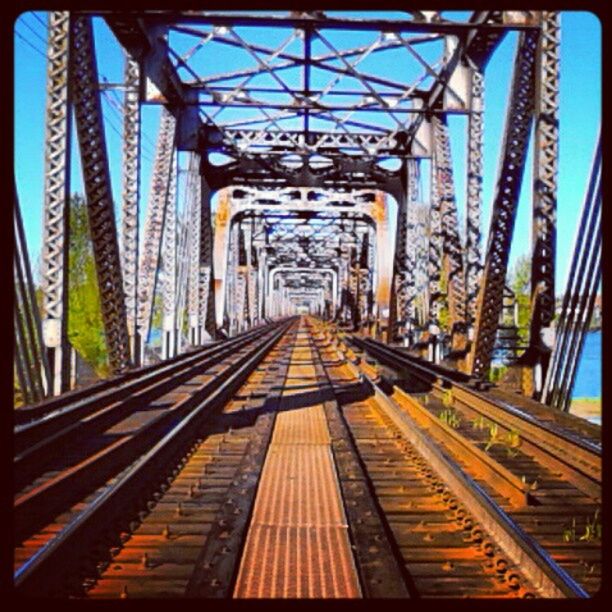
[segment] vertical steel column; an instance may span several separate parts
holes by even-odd
[[[176,123],[174,118],[166,109],[162,108],[159,132],[144,230],[144,242],[139,265],[138,300],[138,323],[143,351],[149,335],[161,248],[161,240],[164,226],[170,179],[171,165]]]
[[[474,341],[472,345],[469,361],[473,374],[480,377],[486,376],[490,366],[498,325],[503,303],[503,293],[516,212],[527,152],[533,112],[534,94],[534,79],[538,32],[522,32],[519,39],[512,83],[511,96],[506,121],[501,163],[494,201],[484,270],[478,299]]]
[[[124,75],[125,85],[123,139],[123,177],[122,236],[122,265],[126,310],[127,325],[130,344],[130,354],[133,365],[140,365],[140,339],[137,326],[138,263],[139,223],[140,140],[139,65],[128,53],[125,58],[125,71]]]
[[[199,280],[200,240],[201,214],[201,181],[199,172],[200,160],[196,154],[191,154],[189,166],[186,193],[189,206],[185,221],[188,225],[189,259],[189,284],[188,303],[189,329],[189,341],[192,346],[197,346],[202,343],[201,334],[201,324],[199,318]]]
[[[443,241],[443,264],[447,290],[447,300],[449,309],[452,344],[452,350],[465,350],[467,341],[465,281],[463,255],[463,250],[459,234],[452,165],[449,133],[446,115],[432,117],[432,121],[434,133],[435,157],[436,183],[440,201]]]
[[[70,39],[70,13],[57,11],[49,13],[45,150],[44,219],[43,224],[42,257],[43,319],[42,327],[44,344],[47,350],[50,368],[49,392],[57,396],[69,388],[69,348],[67,332],[68,326],[68,277],[70,146],[70,101],[71,93],[69,85]]]
[[[467,157],[467,201],[466,230],[466,275],[468,338],[473,339],[477,297],[482,272],[481,253],[481,207],[482,203],[483,141],[484,95],[484,76],[482,71],[475,67],[472,71],[472,92],[468,128]]]
[[[16,354],[20,386],[24,396],[25,403],[29,403],[42,400],[49,392],[50,371],[42,336],[42,326],[34,288],[26,240],[15,186],[14,207],[14,233],[15,237],[14,260],[14,272],[15,292],[14,309],[16,324]],[[27,382],[28,377],[32,382]]]
[[[438,157],[438,148],[435,146],[432,158],[431,167],[430,201],[428,263],[428,314],[430,326],[438,327],[442,296],[441,287],[441,269],[443,238],[441,218],[441,206],[439,176],[437,171]]]
[[[406,263],[407,273],[405,281],[405,300],[403,318],[406,323],[405,339],[410,345],[413,340],[412,335],[415,322],[415,316],[417,277],[417,250],[419,237],[417,223],[418,182],[419,174],[418,161],[411,158],[408,162],[408,204],[406,244]]]
[[[551,325],[555,312],[555,269],[558,145],[559,134],[558,123],[559,89],[559,41],[560,37],[559,14],[555,12],[545,11],[541,15],[541,27],[536,64],[535,121],[532,240],[530,349],[537,352],[537,367],[545,370],[539,374],[544,375],[553,341]],[[536,393],[541,392],[541,385],[536,384]]]
[[[176,309],[176,293],[177,271],[176,249],[177,245],[176,236],[176,214],[177,204],[176,200],[177,182],[177,155],[173,152],[171,165],[165,225],[163,230],[162,243],[163,254],[162,261],[164,281],[163,288],[162,358],[167,359],[173,357],[176,353],[176,330],[177,324]]]
[[[429,250],[429,211],[426,206],[421,205],[417,208],[415,202],[416,231],[415,250],[416,254],[415,273],[415,307],[414,311],[421,327],[425,326],[429,318],[428,266]]]
[[[82,162],[84,185],[87,198],[89,223],[100,293],[101,312],[104,325],[111,369],[114,373],[125,370],[130,364],[130,352],[120,259],[102,114],[92,24],[90,17],[79,16],[74,19],[72,31],[73,37],[72,42],[71,75],[74,88],[74,108]]]
[[[213,234],[211,216],[211,190],[204,176],[200,176],[200,231],[199,238],[198,309],[199,323],[201,327],[200,338],[204,339],[206,337],[214,339],[216,335],[216,310],[215,289],[212,281],[214,277],[213,250]]]
[[[408,220],[408,162],[404,161],[400,169],[401,188],[396,191],[395,196],[397,203],[397,213],[393,276],[392,283],[390,301],[389,330],[389,341],[394,341],[401,332],[406,324],[405,318],[406,304],[406,288],[409,271],[407,267],[407,242]]]

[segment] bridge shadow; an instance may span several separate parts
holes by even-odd
[[[277,396],[267,396],[262,405],[255,407],[248,407],[229,413],[216,413],[204,426],[202,432],[205,435],[222,434],[230,431],[254,426],[258,418],[266,414],[286,412],[314,406],[336,400],[341,405],[354,402],[362,401],[373,395],[373,391],[369,385],[364,382],[359,382],[338,386],[334,389],[328,382],[316,383],[316,389],[282,396],[280,400]],[[314,385],[300,385],[296,387],[301,389],[312,388]],[[281,389],[277,387],[277,391]]]

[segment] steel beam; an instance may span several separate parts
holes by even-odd
[[[35,293],[26,240],[15,185],[14,208],[14,227],[15,245],[13,258],[15,291],[14,314],[16,325],[16,351],[15,358],[20,385],[26,404],[41,401],[49,392],[50,371],[42,335],[42,327],[39,310]]]
[[[80,147],[90,229],[100,293],[101,308],[111,369],[115,372],[121,372],[129,366],[130,354],[120,257],[114,211],[99,89],[95,50],[91,17],[77,16],[73,22],[71,47],[73,51],[71,62],[71,74],[74,91],[74,104],[77,130]]]
[[[477,68],[473,68],[472,76],[471,111],[468,122],[467,159],[467,186],[466,245],[466,279],[467,301],[468,338],[473,339],[476,304],[482,271],[481,252],[481,221],[483,156],[484,78],[483,72]]]
[[[435,152],[432,160],[431,169],[429,220],[429,224],[427,233],[429,238],[427,274],[428,280],[428,313],[429,325],[432,329],[439,327],[439,322],[442,296],[441,275],[443,250],[443,236],[441,220],[441,209],[439,177],[436,171],[436,157]]]
[[[163,305],[162,338],[162,358],[167,359],[176,355],[177,338],[176,288],[177,280],[177,236],[176,231],[177,209],[176,193],[177,189],[177,165],[176,154],[172,154],[170,177],[166,207],[166,215],[162,239],[162,253],[163,287],[162,293]]]
[[[551,325],[555,312],[555,267],[557,188],[559,127],[558,122],[559,92],[559,53],[560,32],[559,13],[544,11],[541,15],[541,30],[538,46],[536,65],[535,118],[532,239],[530,349],[538,353],[536,366],[544,370],[539,379],[543,379],[553,341]],[[537,385],[536,393],[541,392],[541,385]]]
[[[125,85],[123,143],[123,173],[122,177],[123,191],[122,222],[122,265],[128,333],[130,342],[130,353],[132,364],[139,365],[141,339],[138,333],[137,322],[138,272],[139,226],[140,139],[140,106],[138,90],[140,79],[138,62],[126,54],[125,61]]]
[[[439,193],[443,239],[443,266],[446,283],[449,314],[450,319],[449,324],[451,335],[451,350],[461,351],[465,350],[467,341],[465,279],[464,272],[463,249],[458,230],[458,223],[452,165],[449,132],[446,118],[443,114],[432,119],[435,137],[435,144],[434,167],[437,174],[436,185]]]
[[[201,181],[199,168],[200,164],[199,155],[191,154],[188,170],[188,176],[186,184],[186,196],[187,200],[185,222],[188,226],[189,276],[188,284],[189,288],[188,296],[189,340],[192,346],[197,346],[202,343],[201,332],[202,325],[199,316],[199,273],[201,218]]]
[[[71,18],[69,12],[49,12],[48,36],[47,87],[45,139],[45,173],[43,235],[42,244],[43,338],[50,364],[50,393],[58,395],[69,389],[68,294],[68,285],[70,169],[70,105],[71,91],[69,73],[71,46]]]
[[[174,117],[166,110],[162,108],[154,165],[151,182],[144,232],[144,242],[139,265],[138,302],[138,324],[143,348],[149,337],[153,306],[162,241],[170,183],[171,167],[175,136],[176,123]]]
[[[520,35],[514,68],[510,101],[507,114],[499,175],[493,205],[486,258],[478,301],[474,340],[469,358],[469,365],[474,376],[485,377],[490,366],[501,310],[509,255],[518,201],[527,152],[534,105],[534,83],[538,38],[538,32],[528,32]]]

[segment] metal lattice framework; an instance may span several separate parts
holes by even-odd
[[[69,69],[71,38],[69,12],[51,12],[49,18],[45,151],[45,174],[42,261],[43,315],[43,340],[49,352],[52,379],[50,383],[53,394],[59,394],[67,390],[69,364],[67,330],[68,249],[67,244],[69,217],[68,207],[69,193],[70,127],[70,89]]]
[[[534,348],[543,344],[540,333],[551,325],[555,312],[555,261],[558,149],[559,47],[560,26],[558,13],[544,11],[542,15],[542,26],[539,41],[536,70],[535,123],[533,207],[533,245],[531,274],[532,294],[531,329],[531,344]]]
[[[450,328],[453,335],[453,347],[462,350],[466,348],[466,304],[463,250],[458,230],[458,223],[448,127],[445,115],[433,118],[435,144],[434,169],[436,175],[435,184],[440,202],[440,209],[443,239],[443,265],[446,282],[450,321]]]
[[[144,231],[144,243],[139,266],[139,286],[138,325],[143,343],[147,342],[150,329],[157,274],[162,244],[162,238],[168,200],[176,120],[172,115],[164,110],[161,116],[160,126],[153,171]]]
[[[475,338],[472,348],[471,359],[472,372],[478,376],[484,376],[489,369],[501,310],[511,242],[532,121],[534,96],[534,74],[537,51],[538,32],[521,33],[517,51],[510,100],[507,117],[500,172],[495,193],[486,259],[477,307]]]
[[[164,276],[162,293],[163,305],[163,321],[162,325],[163,333],[162,355],[166,358],[174,356],[176,348],[177,322],[176,304],[177,300],[177,197],[177,176],[176,155],[172,155],[170,170],[170,178],[167,197],[165,221],[162,239],[162,267]]]
[[[483,145],[484,85],[484,73],[476,67],[472,72],[471,93],[471,112],[469,116],[467,148],[467,200],[465,262],[466,266],[467,315],[469,326],[473,326],[476,314],[476,303],[482,270],[481,253],[481,219],[483,158],[482,153]]]
[[[102,317],[104,325],[111,368],[118,372],[127,368],[130,362],[129,343],[120,256],[117,235],[103,125],[91,17],[78,16],[73,21],[73,34],[71,66],[76,124],[79,141],[91,236],[100,291]]]
[[[360,331],[408,344],[435,338],[443,304],[447,304],[454,357],[469,354],[464,365],[480,378],[489,370],[497,335],[516,210],[532,124],[535,115],[531,345],[528,356],[545,369],[554,304],[556,184],[558,149],[559,15],[548,11],[475,11],[467,19],[433,11],[408,11],[400,18],[352,17],[320,11],[239,12],[190,10],[104,13],[103,17],[125,51],[121,253],[118,246],[105,142],[92,25],[92,12],[50,14],[46,151],[43,338],[50,358],[50,387],[56,394],[67,389],[67,264],[70,108],[74,105],[107,343],[113,371],[140,364],[149,339],[158,276],[163,279],[163,358],[182,350],[185,310],[191,346],[214,339],[220,327],[232,334],[296,308],[310,307]],[[518,31],[519,38],[486,253],[482,259],[480,222],[482,194],[485,66],[505,34]],[[140,104],[163,105],[141,248],[139,244],[138,210],[141,151]],[[448,117],[451,113],[468,115],[465,242],[460,236]],[[177,175],[183,152],[190,152],[182,209],[177,202]],[[396,200],[397,217],[390,220],[387,196]],[[421,159],[431,160],[431,176],[421,173]],[[395,240],[388,240],[389,221],[395,221]]]
[[[137,331],[138,262],[139,232],[138,216],[139,212],[140,147],[140,113],[139,90],[140,77],[138,63],[126,55],[125,64],[125,87],[123,149],[123,175],[122,238],[122,265],[128,333],[130,337],[131,357],[134,362],[140,353],[139,340],[136,335]]]

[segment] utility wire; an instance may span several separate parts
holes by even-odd
[[[43,57],[46,61],[47,57],[46,54],[39,49],[26,38],[15,29],[15,34],[29,46],[37,53]]]
[[[47,40],[37,31],[27,22],[23,18],[20,23],[29,29],[46,47],[47,44]]]

